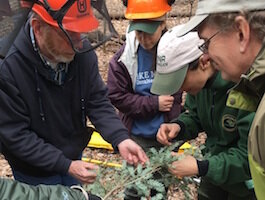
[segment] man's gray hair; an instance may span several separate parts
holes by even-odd
[[[249,23],[252,34],[260,41],[264,41],[263,40],[265,36],[265,12],[264,10],[262,11],[244,11],[238,12],[226,13],[210,14],[207,19],[203,22],[202,26],[205,24],[212,26],[216,26],[220,28],[221,29],[225,30],[230,27],[235,29],[235,21],[234,21],[237,16],[242,16],[246,18],[246,19]]]

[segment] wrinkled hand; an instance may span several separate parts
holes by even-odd
[[[158,97],[159,105],[159,111],[164,112],[170,111],[173,105],[174,99],[174,97],[169,95],[162,95]]]
[[[198,175],[198,167],[196,159],[192,156],[188,155],[183,158],[183,159],[176,161],[172,163],[172,167],[170,169],[169,167],[169,172],[173,174],[178,177],[192,176],[197,175]],[[176,153],[173,153],[173,155],[176,155]]]
[[[137,165],[138,163],[143,164],[147,161],[148,161],[148,158],[142,148],[132,140],[131,139],[127,139],[118,144],[118,148],[121,155],[129,164],[132,164]]]
[[[97,170],[100,168],[98,166],[93,164],[78,160],[74,161],[72,161],[69,168],[68,173],[83,183],[90,184],[94,182],[96,178],[97,174]]]
[[[162,144],[166,145],[170,145],[173,143],[169,142],[176,137],[181,129],[179,125],[175,123],[165,123],[161,124],[159,129],[158,130],[156,137],[157,141],[161,143]]]

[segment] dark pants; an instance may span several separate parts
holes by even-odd
[[[139,145],[142,147],[145,152],[149,150],[149,149],[153,147],[157,149],[158,149],[164,146],[155,140],[153,139],[152,139],[135,136],[132,135],[131,138],[133,140]],[[126,188],[124,193],[125,195],[124,200],[141,200],[141,196],[137,195],[137,191],[135,189],[131,188],[130,189]],[[156,195],[157,194],[156,190],[153,190],[153,188],[150,192],[150,196],[152,197]],[[154,176],[155,179],[157,179],[161,178],[161,175],[159,173],[155,173]],[[166,193],[168,189],[169,188],[166,188]],[[166,197],[163,199],[167,199]]]
[[[212,184],[204,179],[202,179],[202,181],[199,187],[198,192],[198,200],[256,200],[255,194],[253,189],[249,190],[249,194],[243,197],[241,196],[230,193],[224,190],[220,187]]]
[[[80,185],[80,182],[76,179],[69,175],[62,175],[60,174],[52,176],[46,177],[39,177],[31,176],[27,175],[15,170],[12,170],[15,180],[31,185],[35,186],[40,184],[51,185],[56,185],[58,184],[66,186],[79,185]]]

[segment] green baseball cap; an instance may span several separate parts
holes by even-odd
[[[219,13],[234,12],[245,10],[249,11],[260,10],[265,10],[265,0],[199,0],[198,2],[198,6],[195,15],[191,19],[177,34],[177,36],[182,36],[195,29],[211,14]]]
[[[148,34],[152,34],[156,31],[159,26],[163,21],[146,20],[134,20],[130,22],[130,24],[128,32],[134,31],[134,30],[138,31],[142,31],[148,33]]]

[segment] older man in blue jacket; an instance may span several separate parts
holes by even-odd
[[[79,160],[91,136],[91,129],[86,126],[86,120],[89,119],[107,141],[112,143],[113,147],[120,151],[122,157],[132,164],[140,162],[144,163],[148,159],[140,147],[129,138],[127,130],[120,121],[107,97],[107,89],[99,74],[97,59],[91,45],[83,33],[88,33],[97,29],[99,24],[91,9],[90,0],[80,1],[71,0],[67,1],[63,0],[39,0],[33,6],[33,12],[25,25],[22,29],[1,65],[0,72],[0,139],[2,143],[3,152],[11,167],[15,179],[32,185],[45,184],[56,184],[71,185],[79,183],[92,183],[96,177],[96,166]]]

